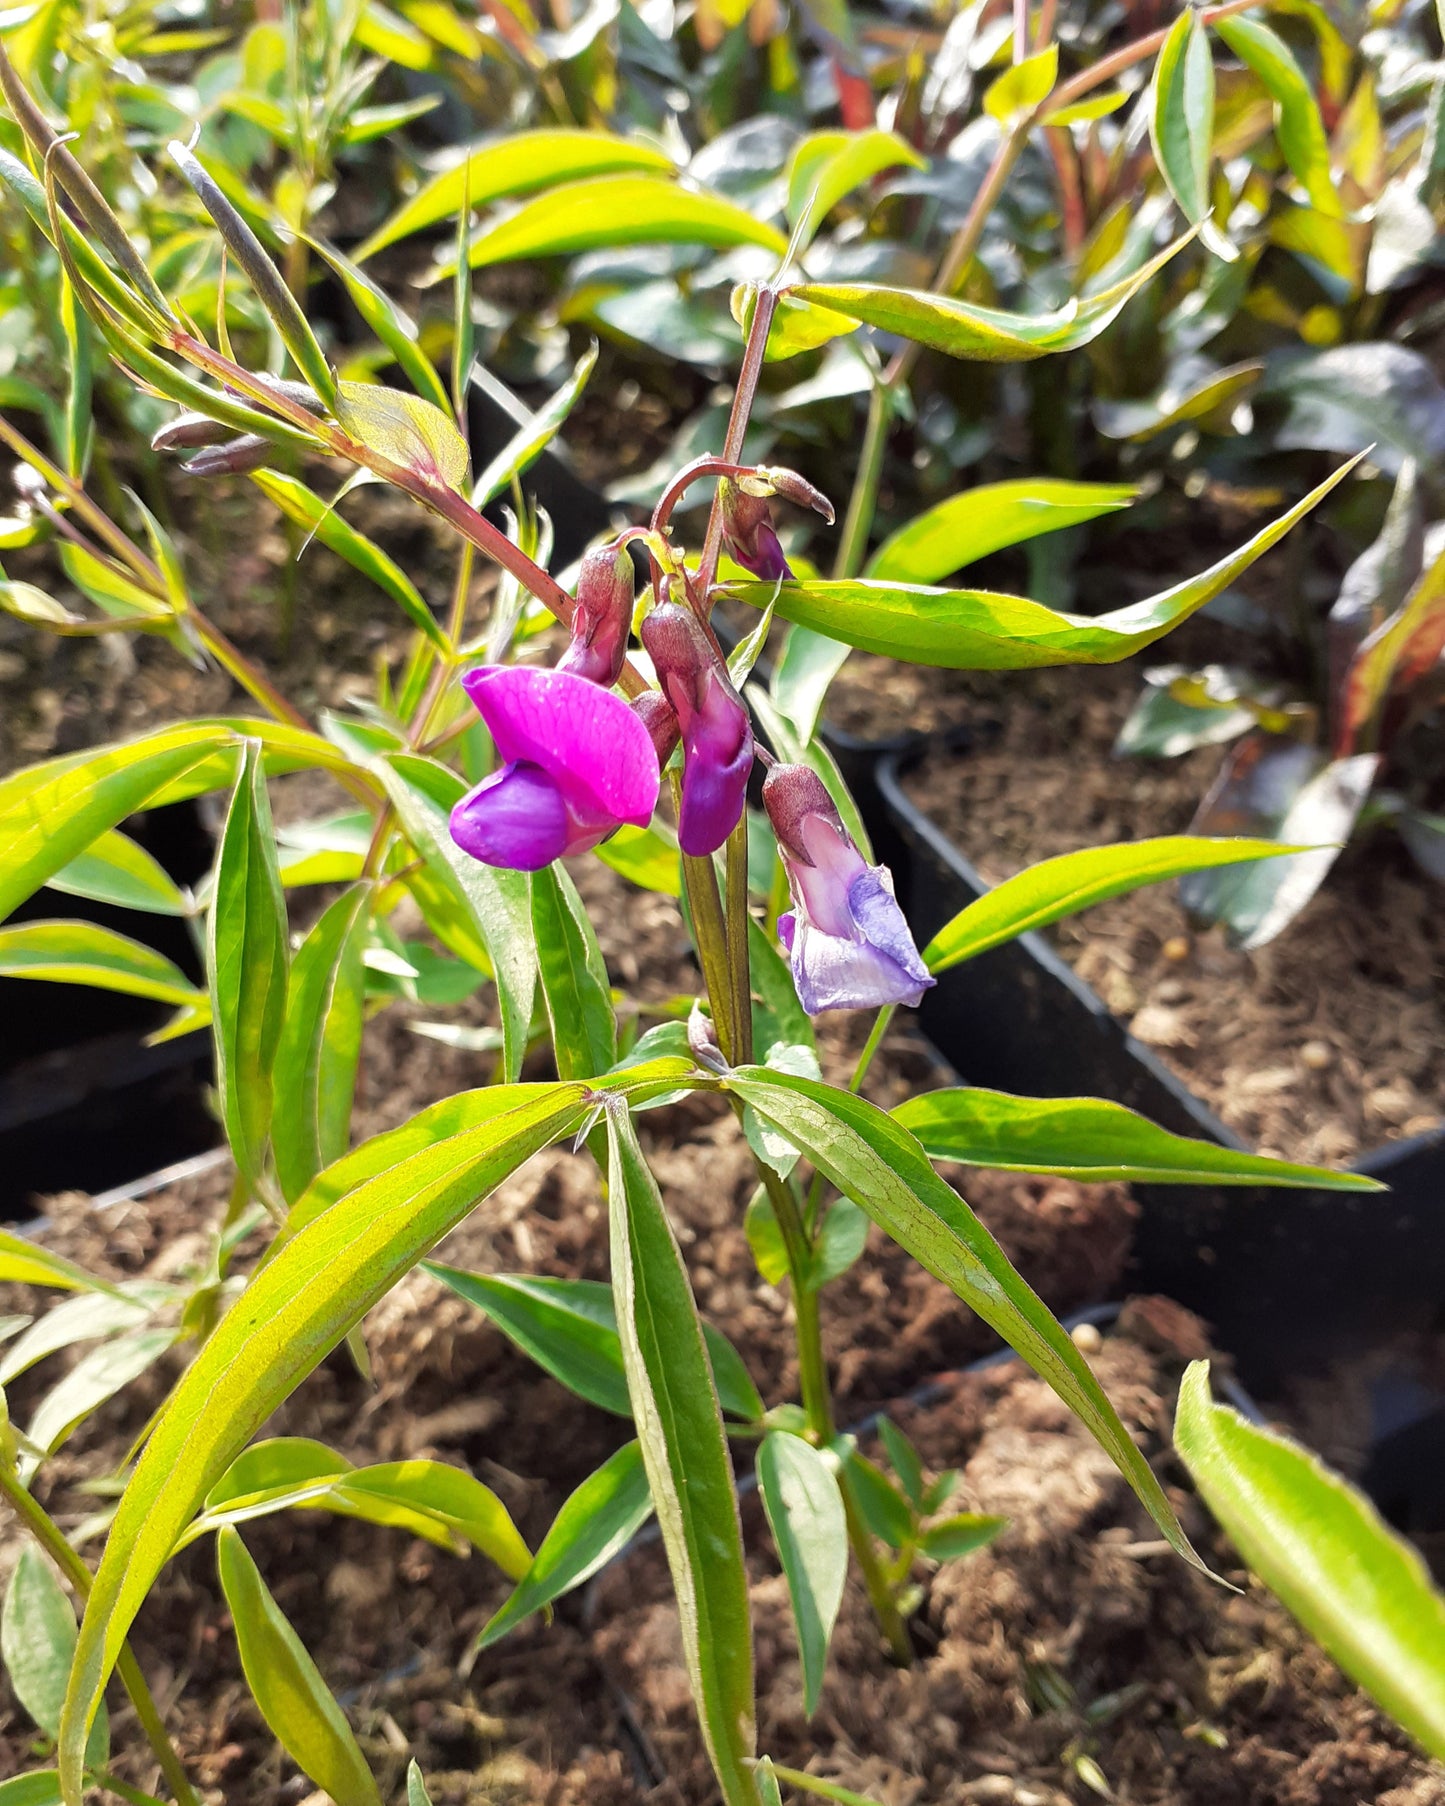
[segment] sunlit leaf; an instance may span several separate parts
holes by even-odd
[[[896,133],[875,129],[856,133],[833,131],[815,133],[799,142],[789,161],[787,215],[793,226],[792,246],[794,255],[802,255],[833,208],[852,191],[887,170],[904,165],[923,169],[926,161]]]
[[[1139,492],[1133,485],[1087,483],[1041,478],[989,484],[966,490],[924,511],[888,538],[872,556],[864,570],[868,578],[931,585],[993,551],[1117,511],[1134,502]]]
[[[382,459],[405,472],[460,493],[466,481],[470,451],[452,419],[430,400],[377,384],[340,382],[333,408],[339,425],[350,437],[369,450],[371,469]]]
[[[183,916],[189,913],[186,900],[172,879],[145,849],[115,829],[98,836],[88,849],[47,880],[50,889],[123,908],[171,916]]]
[[[1025,118],[1044,102],[1055,85],[1058,68],[1058,45],[1052,42],[1045,49],[1012,64],[989,85],[983,95],[984,111],[1006,128]]]
[[[1156,164],[1178,206],[1190,223],[1204,227],[1210,248],[1229,259],[1237,255],[1226,239],[1213,228],[1210,165],[1214,133],[1215,87],[1213,61],[1207,35],[1196,10],[1190,6],[1176,19],[1158,55],[1152,88],[1149,123]]]
[[[559,1077],[585,1078],[607,1072],[617,1059],[616,1018],[606,971],[591,921],[571,879],[559,863],[531,874],[531,921],[542,993],[548,1014]]]
[[[529,424],[520,429],[484,470],[473,488],[472,504],[481,509],[503,491],[539,457],[566,421],[583,392],[597,361],[598,348],[595,342],[578,361],[571,376],[533,416]]]
[[[1212,21],[1212,27],[1235,54],[1255,73],[1275,102],[1277,136],[1281,153],[1318,212],[1329,217],[1341,217],[1345,211],[1331,176],[1329,144],[1313,89],[1290,49],[1281,37],[1259,19],[1236,14]]]
[[[172,961],[143,944],[113,930],[83,921],[35,921],[0,929],[0,976],[82,984],[192,1008],[206,1004],[206,997]]]

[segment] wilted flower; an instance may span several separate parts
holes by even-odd
[[[573,673],[529,668],[484,666],[468,672],[462,682],[488,727],[504,765],[455,804],[450,822],[453,839],[470,855],[492,866],[537,871],[563,855],[591,849],[625,822],[646,827],[655,806],[659,784],[659,763],[646,727],[619,696]]]
[[[779,934],[789,954],[795,985],[804,1008],[811,1016],[829,1009],[875,1007],[903,1002],[915,1007],[934,980],[923,964],[893,892],[891,875],[885,866],[869,866],[850,839],[828,791],[816,773],[802,765],[777,765],[768,775],[762,795],[779,843],[796,911],[779,916]]]
[[[755,747],[748,713],[711,638],[691,608],[665,601],[652,609],[642,624],[641,637],[655,667],[664,695],[676,713],[684,749],[681,808],[678,831],[679,844],[686,854],[705,857],[720,849],[742,817]]]
[[[569,645],[556,666],[608,688],[618,681],[625,661],[634,600],[635,576],[632,559],[625,545],[612,544],[587,551],[581,563]]]

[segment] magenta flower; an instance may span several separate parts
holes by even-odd
[[[641,636],[681,730],[684,758],[678,840],[684,854],[706,857],[721,848],[741,818],[754,757],[754,744],[748,712],[732,683],[714,643],[692,608],[665,601],[652,609],[642,624]]]
[[[658,760],[646,727],[619,696],[571,672],[485,665],[468,672],[462,682],[490,731],[503,766],[455,804],[450,820],[452,837],[467,853],[489,865],[516,870],[539,870],[560,856],[591,849],[625,822],[645,827],[651,819],[659,788]]]
[[[936,982],[923,964],[894,894],[891,875],[885,866],[869,866],[850,839],[823,782],[808,766],[779,764],[769,773],[762,794],[779,843],[796,911],[779,916],[778,932],[789,957],[799,999],[810,1016],[831,1009],[854,1009],[902,1003],[917,1007],[925,990]]]
[[[793,576],[775,529],[768,503],[764,496],[726,477],[720,480],[718,486],[725,543],[730,554],[739,565],[763,581],[793,580]]]

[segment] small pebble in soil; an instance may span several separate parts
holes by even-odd
[[[1416,1113],[1419,1100],[1411,1087],[1402,1080],[1392,1080],[1368,1091],[1364,1101],[1367,1114],[1380,1122],[1398,1127]]]
[[[1192,950],[1190,938],[1184,935],[1175,935],[1164,941],[1161,951],[1163,958],[1171,963],[1180,964],[1189,958]]]
[[[1096,1354],[1102,1346],[1102,1336],[1098,1327],[1093,1323],[1085,1322],[1075,1326],[1071,1333],[1071,1337],[1077,1349],[1085,1355]]]
[[[1317,1072],[1327,1070],[1333,1062],[1335,1056],[1333,1047],[1327,1041],[1316,1039],[1304,1042],[1299,1051],[1300,1062],[1309,1070]]]

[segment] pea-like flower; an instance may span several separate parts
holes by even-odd
[[[734,560],[763,581],[793,580],[794,575],[786,559],[774,525],[768,499],[774,494],[819,513],[830,525],[834,519],[833,506],[823,494],[794,471],[760,466],[739,478],[723,477],[718,484],[724,540]]]
[[[665,601],[652,609],[642,624],[641,636],[680,727],[684,758],[678,840],[685,854],[708,857],[724,844],[742,816],[755,753],[749,714],[731,681],[717,649],[692,608]]]
[[[624,823],[647,826],[655,807],[659,785],[658,760],[646,726],[618,695],[570,672],[517,667],[482,666],[467,673],[462,682],[486,724],[504,765],[455,804],[450,821],[452,837],[468,854],[490,865],[515,870],[539,870],[563,855],[592,849]]]
[[[808,766],[780,764],[772,769],[763,787],[763,799],[779,842],[795,910],[779,917],[778,925],[802,1006],[811,1016],[830,1009],[854,1009],[902,1003],[915,1007],[934,980],[922,962],[893,891],[891,875],[885,866],[869,866],[852,842],[822,781]]]

